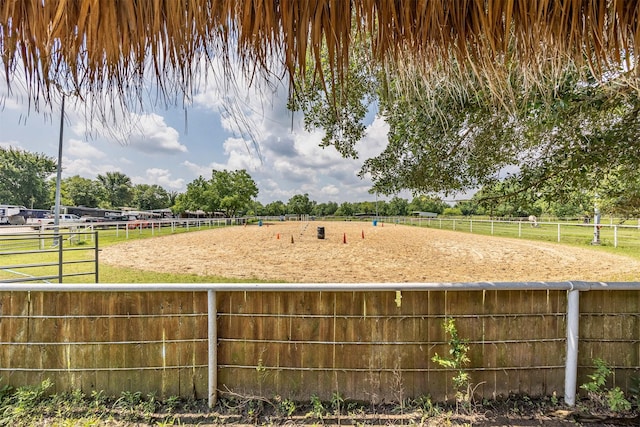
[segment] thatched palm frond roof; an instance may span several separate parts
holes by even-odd
[[[472,63],[479,73],[490,73],[496,61],[519,61],[534,70],[546,61],[567,58],[590,63],[595,70],[602,64],[627,62],[635,66],[632,60],[636,47],[640,45],[640,2],[635,0],[282,0],[1,0],[0,5],[0,51],[7,81],[11,80],[17,68],[21,69],[31,99],[48,98],[52,87],[59,85],[73,91],[114,92],[121,95],[137,90],[144,78],[154,78],[163,94],[190,93],[196,63],[202,56],[229,58],[238,56],[246,67],[266,70],[274,57],[281,61],[291,75],[305,69],[308,55],[319,59],[324,46],[333,69],[339,76],[348,58],[350,42],[357,33],[371,38],[372,60],[396,65],[411,60],[425,69],[443,56],[453,56]]]

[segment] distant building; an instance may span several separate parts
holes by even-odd
[[[438,214],[433,212],[413,211],[412,213],[411,211],[411,216],[417,217],[421,217],[434,218],[438,216]]]

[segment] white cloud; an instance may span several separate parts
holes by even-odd
[[[156,114],[136,115],[138,119],[138,124],[132,130],[127,141],[133,148],[148,154],[164,154],[183,153],[188,151],[186,146],[182,145],[179,141],[179,134],[174,128],[170,127],[165,123],[164,118]]]
[[[29,104],[28,97],[25,90],[24,84],[21,83],[24,81],[24,72],[22,67],[16,67],[14,71],[9,76],[11,87],[10,91],[5,79],[3,78],[0,87],[0,111],[6,110],[13,111],[25,111],[25,105],[29,105],[30,108],[35,107]],[[4,72],[2,76],[5,77]]]
[[[205,108],[209,110],[216,111],[221,111],[224,107],[223,98],[218,91],[210,89],[199,93],[194,96],[193,101],[194,105]]]
[[[320,190],[320,192],[330,198],[338,196],[340,192],[339,188],[334,185],[327,185]]]
[[[88,158],[81,158],[73,159],[63,156],[62,162],[63,176],[68,177],[78,175],[86,178],[95,179],[97,175],[101,174],[103,175],[107,172],[122,172],[122,169],[118,165],[110,164],[97,164]]]
[[[182,190],[185,184],[184,179],[181,178],[173,179],[171,172],[167,169],[151,168],[146,170],[146,175],[143,177],[137,176],[130,178],[134,184],[146,184],[151,185],[156,184],[168,190]]]
[[[134,162],[130,159],[126,157],[121,157],[117,159],[118,163],[126,165],[135,165],[135,162]]]
[[[373,121],[367,128],[364,138],[356,144],[356,150],[358,151],[361,158],[370,158],[379,155],[386,148],[388,141],[389,124],[385,122],[383,118],[377,115],[376,116]]]
[[[215,170],[239,170],[243,169],[248,170],[254,170],[260,166],[261,160],[252,141],[248,141],[242,138],[227,138],[223,144],[224,152],[228,157],[226,164],[215,164]]]
[[[0,141],[0,147],[5,149],[9,149],[20,150],[20,151],[25,150],[23,149],[18,141]]]
[[[0,110],[4,110],[4,109],[8,110],[19,111],[23,109],[24,107],[13,98],[11,97],[7,97],[6,94],[0,93]]]
[[[165,123],[165,118],[155,113],[145,114],[119,112],[118,116],[112,120],[118,125],[107,126],[98,122],[89,123],[83,119],[75,120],[71,128],[72,132],[92,139],[98,136],[111,142],[115,142],[147,154],[169,154],[184,153],[188,151],[186,146],[179,142],[179,132]],[[80,117],[81,113],[75,112],[76,116]]]
[[[212,170],[216,168],[211,164],[207,165],[199,165],[195,163],[189,161],[185,161],[181,164],[189,170],[194,177],[202,176],[203,178],[207,179],[211,178]]]
[[[64,150],[67,155],[80,158],[87,158],[100,159],[106,157],[105,153],[94,146],[86,142],[81,141],[76,139],[69,139],[63,147]]]

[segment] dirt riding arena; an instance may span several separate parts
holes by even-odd
[[[218,276],[229,278],[295,282],[445,282],[494,281],[631,280],[638,277],[640,263],[632,259],[586,248],[576,248],[557,244],[502,238],[391,224],[364,222],[300,222],[290,221],[221,228],[125,242],[104,248],[99,259],[105,264],[153,271]],[[318,239],[318,227],[324,227],[325,239]]]

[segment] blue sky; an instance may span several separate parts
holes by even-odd
[[[253,90],[240,83],[241,87],[234,91],[220,89],[212,83],[198,91],[189,106],[167,108],[160,103],[145,107],[143,111],[118,113],[117,126],[103,127],[95,120],[89,126],[84,105],[67,98],[63,146],[63,178],[77,175],[93,179],[99,174],[116,171],[127,174],[134,184],[157,184],[169,191],[184,192],[187,184],[201,175],[209,179],[213,170],[246,170],[257,183],[259,190],[258,200],[264,204],[277,200],[287,202],[293,195],[308,193],[310,198],[318,202],[352,202],[374,200],[375,196],[368,193],[372,183],[367,179],[360,179],[357,175],[364,160],[381,152],[386,144],[388,126],[373,113],[370,117],[366,136],[356,147],[360,154],[360,160],[343,159],[332,146],[324,149],[318,146],[323,135],[321,131],[305,132],[301,115],[292,116],[286,108],[287,88]],[[20,94],[20,81],[12,85],[13,94],[8,96],[5,82],[0,83],[0,147],[12,146],[57,158],[59,134],[60,106],[56,104],[52,112],[40,113],[28,108],[25,97]],[[250,124],[253,141],[230,114],[230,110]],[[411,194],[399,194],[409,200]]]

